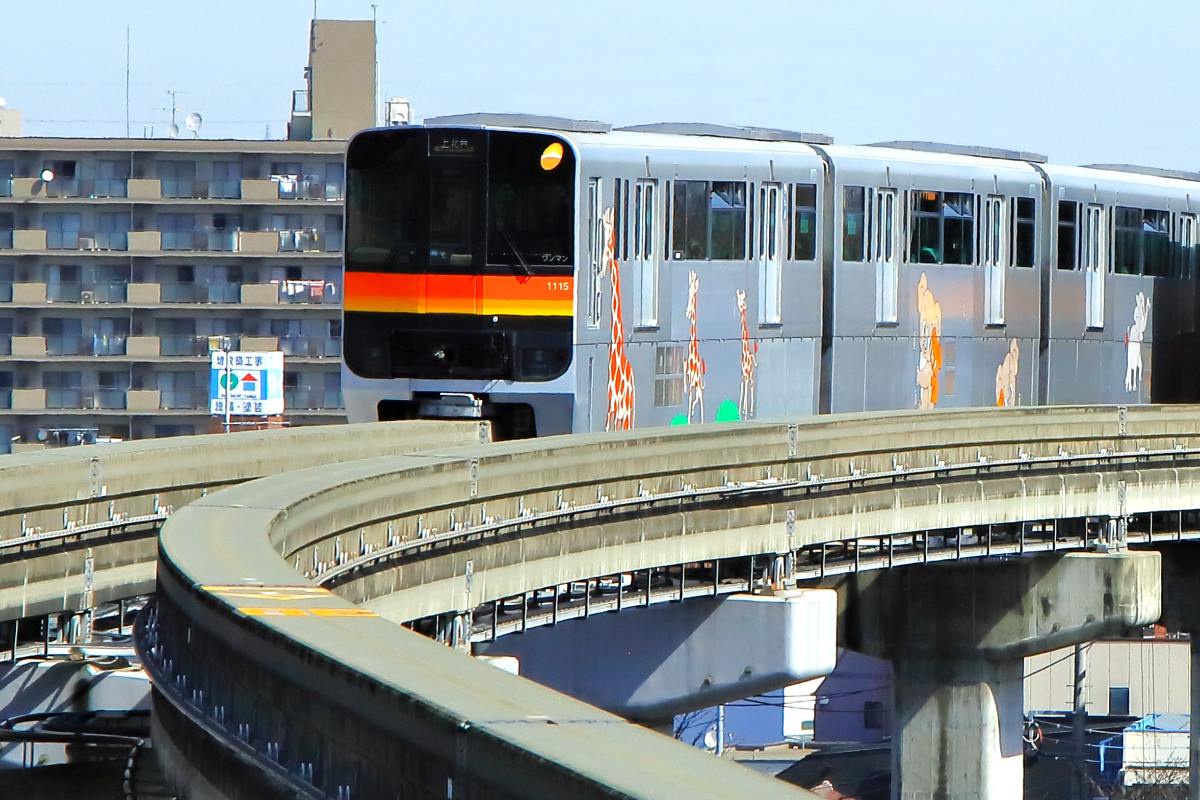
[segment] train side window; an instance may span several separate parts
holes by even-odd
[[[862,262],[865,257],[865,191],[863,186],[845,186],[843,192],[843,225],[842,260],[850,262]]]
[[[1170,213],[1164,210],[1147,209],[1142,212],[1142,274],[1157,277],[1167,277],[1170,271]]]
[[[1034,267],[1035,257],[1036,227],[1035,202],[1033,198],[1018,198],[1012,200],[1012,217],[1014,230],[1012,250],[1014,267]]]
[[[677,259],[703,259],[707,257],[708,223],[706,198],[708,189],[706,181],[676,180],[674,186],[672,221],[672,258]]]
[[[614,202],[613,206],[614,214],[613,224],[615,233],[614,259],[621,259],[622,245],[624,239],[624,227],[623,223],[625,218],[623,211],[623,181],[617,178],[614,182]]]
[[[968,193],[945,192],[943,197],[942,210],[944,254],[944,264],[972,264],[974,260],[974,196]]]
[[[1197,219],[1195,214],[1180,214],[1177,223],[1178,230],[1177,239],[1177,249],[1178,255],[1174,273],[1174,277],[1185,278],[1190,278],[1194,276],[1196,270],[1197,252]]]
[[[1140,274],[1141,225],[1142,211],[1136,208],[1116,206],[1114,213],[1113,269],[1118,274]]]
[[[588,326],[599,327],[602,311],[601,273],[604,243],[603,238],[603,227],[600,212],[600,199],[602,195],[601,179],[589,179],[588,192],[587,241],[589,261],[588,312]]]
[[[742,182],[718,182],[712,182],[708,200],[710,220],[710,240],[709,257],[714,260],[742,260],[746,258],[747,213],[746,194],[746,184]]]
[[[816,255],[817,220],[816,199],[816,184],[795,184],[793,188],[793,202],[792,259],[797,260],[814,260]]]
[[[622,198],[622,215],[623,225],[621,226],[622,238],[621,244],[622,260],[626,262],[629,258],[630,244],[630,206],[631,204],[629,180],[622,180],[623,187]]]
[[[975,196],[969,193],[926,191],[917,191],[914,195],[912,205],[912,229],[909,260],[915,263],[968,265],[974,263],[975,235]]]
[[[1059,200],[1058,205],[1057,242],[1057,268],[1065,270],[1076,270],[1078,266],[1078,203]]]

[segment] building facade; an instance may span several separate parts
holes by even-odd
[[[280,350],[285,354],[285,419],[293,425],[344,420],[340,392],[342,203],[344,141],[242,141],[186,139],[75,139],[0,137],[0,452],[107,439],[125,439],[209,432],[209,354],[211,349]]]

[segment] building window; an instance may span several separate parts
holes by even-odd
[[[863,708],[863,724],[865,729],[872,730],[883,729],[883,707],[881,702],[877,701],[865,701]]]
[[[0,160],[0,197],[10,197],[12,189],[13,165],[13,161],[9,160]]]
[[[1109,687],[1109,715],[1118,716],[1129,716],[1129,687]]]
[[[1072,270],[1077,269],[1077,252],[1078,204],[1070,201],[1059,201],[1058,206],[1057,241],[1057,269]]]
[[[814,260],[816,252],[817,230],[816,189],[815,184],[795,184],[793,188],[793,226],[790,258],[794,260]]]
[[[676,259],[742,260],[746,258],[747,208],[746,186],[745,182],[715,181],[679,181],[674,182],[672,206],[672,257]]]
[[[854,186],[845,186],[843,194],[843,223],[842,260],[850,262],[862,262],[865,257],[865,192],[864,187]]]
[[[913,225],[909,260],[914,263],[935,264],[971,264],[974,260],[974,196],[968,193],[925,191],[915,191],[913,195]]]
[[[127,160],[102,160],[97,163],[96,179],[94,183],[94,193],[96,197],[122,198],[127,196],[127,183],[131,166]]]
[[[81,220],[80,214],[76,213],[46,212],[43,216],[43,223],[46,231],[47,249],[78,249]]]
[[[194,192],[196,180],[196,165],[194,161],[162,161],[157,163],[157,170],[161,185],[161,195],[165,198],[189,198],[197,196]]]
[[[1159,276],[1168,276],[1170,255],[1169,212],[1117,206],[1114,210],[1114,271],[1120,274]]]
[[[1036,234],[1035,200],[1031,198],[1014,198],[1012,202],[1012,216],[1014,229],[1013,240],[1013,265],[1017,267],[1034,267]]]
[[[209,189],[209,198],[232,199],[239,199],[241,195],[242,166],[240,161],[215,161],[212,165],[212,172],[213,176]]]
[[[195,214],[160,213],[157,218],[158,226],[161,236],[161,249],[166,250],[194,250],[194,235],[196,227]]]
[[[125,251],[128,247],[128,233],[131,227],[130,213],[126,212],[97,213],[97,230],[93,241],[95,249],[105,251]]]

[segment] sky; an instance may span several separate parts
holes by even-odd
[[[380,95],[409,97],[417,118],[475,111],[525,112],[603,120],[616,124],[663,121],[699,121],[766,126],[829,134],[844,143],[915,139],[1030,150],[1062,163],[1117,162],[1200,170],[1200,105],[1195,100],[1195,31],[1200,29],[1200,3],[1184,0],[1148,5],[1108,0],[840,0],[607,0],[603,3],[574,0],[377,0]],[[125,132],[126,26],[130,32],[130,111],[132,135],[166,135],[173,89],[180,122],[192,110],[203,114],[205,138],[283,138],[292,90],[302,88],[313,0],[0,0],[0,96],[24,114],[26,135],[119,136]],[[372,19],[372,4],[364,0],[316,0],[320,18]]]

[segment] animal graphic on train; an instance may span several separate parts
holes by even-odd
[[[746,292],[742,289],[737,289],[735,293],[737,307],[739,312],[741,336],[741,376],[739,398],[739,414],[741,419],[747,419],[753,416],[754,412],[755,372],[757,364],[758,341],[751,339],[747,319],[747,311]]]
[[[998,367],[996,374],[996,407],[1015,407],[1018,403],[1017,375],[1018,373],[1020,349],[1017,341],[1014,337],[1010,342],[1009,350]]]
[[[635,382],[634,373],[626,352],[622,313],[621,296],[620,265],[615,256],[616,246],[616,232],[613,220],[614,213],[611,207],[604,211],[602,218],[604,243],[600,272],[609,276],[611,293],[610,341],[607,392],[608,405],[605,430],[630,430],[634,427],[635,403]]]
[[[1125,391],[1131,393],[1140,388],[1143,369],[1142,346],[1151,311],[1151,303],[1144,293],[1140,291],[1135,295],[1135,304],[1132,324],[1127,328],[1125,336],[1126,356]]]
[[[942,315],[940,305],[929,288],[927,275],[923,272],[919,279],[917,289],[917,304],[919,320],[919,351],[916,381],[918,388],[918,408],[929,409],[936,407],[939,396],[939,374],[942,367],[942,354],[941,337]]]
[[[699,279],[696,272],[692,269],[689,273],[688,301],[685,310],[685,316],[689,321],[689,343],[684,366],[684,377],[688,398],[688,422],[691,423],[693,412],[699,407],[697,421],[704,421],[704,408],[703,399],[706,364],[699,351],[699,342],[697,326]]]

